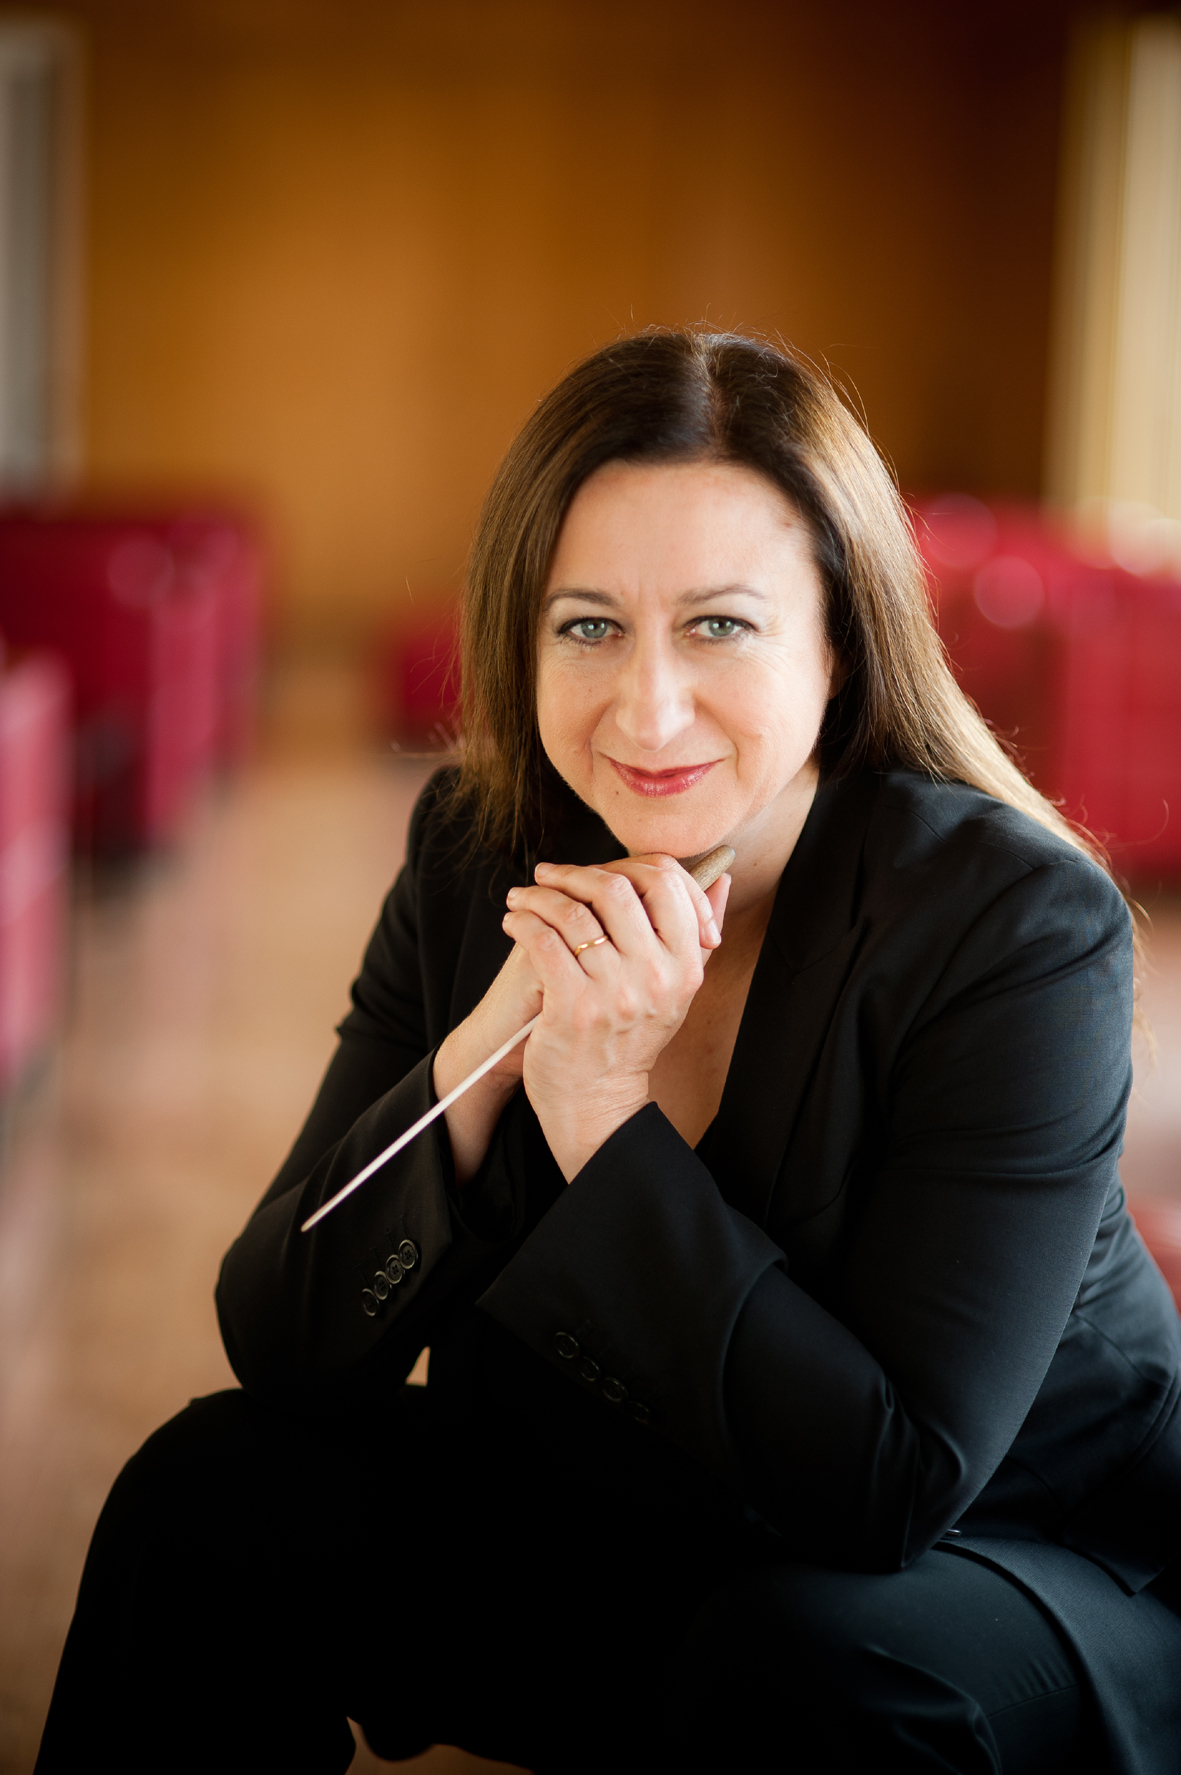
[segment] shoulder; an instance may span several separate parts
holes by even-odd
[[[482,951],[495,943],[499,922],[493,896],[498,861],[476,843],[475,818],[455,797],[456,771],[451,767],[436,771],[421,789],[410,818],[404,864],[385,898],[352,991],[354,1009],[340,1026],[340,1034],[388,1041],[411,1025],[417,1029],[425,1011],[420,1045],[431,1046],[445,1030],[457,971],[471,920],[481,914]]]
[[[910,772],[882,772],[866,832],[857,914],[869,992],[882,990],[907,1006],[904,1022],[913,1032],[935,1027],[944,1012],[976,1020],[974,1042],[998,1041],[1015,1055],[1032,1030],[1051,1031],[1062,1055],[1070,1041],[1084,1040],[1124,1077],[1133,995],[1133,933],[1130,913],[1114,881],[1097,862],[1020,811],[966,784],[933,782]]]
[[[1023,813],[981,791],[959,783],[938,783],[904,770],[882,772],[865,836],[858,907],[865,929],[877,933],[898,966],[951,993],[975,982],[1041,983],[1070,974],[1089,982],[1088,990],[1130,1005],[1134,966],[1132,916],[1113,880],[1097,862]]]
[[[1130,914],[1112,877],[1092,858],[1021,811],[966,783],[933,781],[909,770],[883,772],[865,847],[868,872],[880,887],[911,895],[922,885],[923,893],[957,900],[966,914],[981,910],[1016,889],[1017,900],[1045,900],[1130,932]]]
[[[512,863],[480,842],[477,807],[457,794],[459,771],[453,764],[437,769],[423,786],[413,810],[408,827],[403,878],[421,903],[455,906],[487,888],[490,879]]]
[[[456,766],[445,766],[436,770],[427,781],[420,792],[412,812],[407,835],[407,860],[414,867],[424,858],[432,856],[447,844],[465,840],[470,845],[472,821],[470,814],[466,817],[455,801],[458,772]]]

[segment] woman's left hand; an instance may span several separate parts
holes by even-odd
[[[680,1026],[701,983],[710,948],[701,946],[698,902],[702,892],[673,858],[632,858],[606,868],[539,864],[536,886],[512,889],[503,928],[527,953],[543,989],[543,1010],[524,1050],[523,1084],[560,1168],[569,1182],[611,1134],[648,1101],[648,1074],[658,1055]],[[716,916],[723,910],[728,882],[724,877],[708,895]],[[586,907],[606,941],[588,944]]]

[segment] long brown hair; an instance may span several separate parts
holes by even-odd
[[[933,624],[923,570],[904,505],[876,449],[827,378],[795,353],[742,335],[659,329],[621,340],[581,362],[543,399],[510,448],[494,480],[475,536],[460,624],[464,743],[455,794],[475,811],[480,840],[500,848],[537,847],[544,817],[546,768],[536,718],[537,634],[541,601],[562,519],[580,485],[606,462],[724,461],[754,469],[779,488],[808,524],[826,596],[828,634],[846,670],[841,690],[829,705],[820,741],[826,775],[890,763],[972,785],[1023,811],[1062,839],[1089,852],[1087,842],[1026,779],[955,682]]]

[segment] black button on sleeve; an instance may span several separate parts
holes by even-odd
[[[366,1316],[375,1317],[378,1311],[378,1303],[376,1295],[369,1288],[361,1290],[361,1303]]]
[[[395,1286],[401,1283],[405,1272],[404,1267],[397,1256],[392,1255],[386,1260],[385,1272],[391,1285]]]
[[[578,1371],[583,1380],[592,1385],[598,1381],[601,1373],[600,1366],[587,1356],[579,1362]]]
[[[383,1301],[388,1297],[390,1290],[389,1280],[383,1270],[378,1270],[374,1277],[372,1287],[373,1292],[379,1301]]]
[[[604,1379],[602,1387],[602,1395],[607,1402],[614,1405],[624,1403],[628,1397],[628,1391],[624,1384],[617,1377],[609,1376]]]
[[[404,1239],[400,1244],[398,1250],[398,1257],[404,1270],[412,1270],[418,1263],[420,1254],[417,1246],[411,1239]]]
[[[627,1408],[630,1416],[638,1424],[642,1426],[651,1426],[651,1413],[648,1407],[640,1401],[633,1400],[628,1403]]]
[[[559,1331],[554,1336],[552,1341],[553,1347],[558,1356],[565,1360],[573,1360],[580,1355],[580,1346],[577,1340],[570,1334],[564,1331]]]

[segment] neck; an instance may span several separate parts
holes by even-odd
[[[797,842],[815,796],[819,778],[818,767],[811,761],[760,815],[725,840],[734,847],[737,856],[731,871],[732,883],[726,916],[744,919],[749,914],[767,919],[780,879]]]

